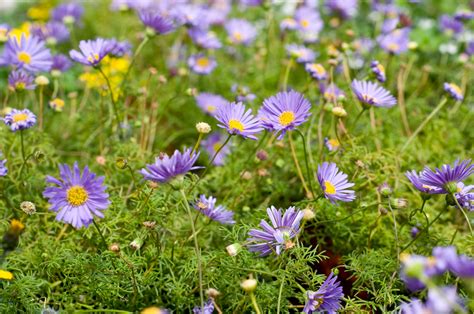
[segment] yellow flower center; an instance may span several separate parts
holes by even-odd
[[[336,194],[336,189],[334,185],[330,182],[328,181],[324,181],[325,189],[325,193],[328,194],[332,195]]]
[[[286,126],[290,124],[295,120],[295,116],[293,112],[291,111],[283,111],[279,117],[279,121],[282,126]]]
[[[304,19],[302,21],[301,19],[300,25],[304,28],[310,27],[309,26],[310,24],[308,20]]]
[[[368,103],[377,103],[377,102],[376,98],[373,97],[366,94],[363,94],[362,96],[363,100],[367,102]]]
[[[328,143],[334,148],[338,148],[340,145],[339,141],[336,139],[332,139],[328,140]]]
[[[211,112],[209,113],[215,112],[216,108],[217,110],[216,106],[211,105],[207,105],[207,107],[206,107],[208,112]]]
[[[201,57],[196,60],[196,64],[200,67],[204,67],[202,68],[208,67],[210,63],[208,58],[204,57]]]
[[[98,61],[100,57],[99,56],[97,53],[95,53],[91,55],[86,59],[91,63],[95,62],[93,61]]]
[[[455,84],[451,83],[449,85],[455,92],[456,93],[461,95],[462,93],[462,91],[460,87]]]
[[[241,33],[239,32],[234,32],[233,35],[233,39],[237,42],[241,42],[243,39],[243,37]]]
[[[213,150],[216,152],[220,149],[222,145],[220,144],[222,143],[217,143],[213,145]]]
[[[13,275],[12,273],[8,271],[0,270],[0,279],[8,280],[12,280],[13,279]]]
[[[322,65],[318,64],[312,64],[311,67],[312,70],[316,72],[320,75],[322,75],[326,73],[326,72]]]
[[[88,199],[88,194],[86,190],[81,186],[77,185],[73,186],[67,190],[67,200],[71,205],[75,206],[79,206],[84,204]]]
[[[197,203],[197,207],[199,207],[201,209],[206,209],[207,207],[208,206],[204,203],[200,201]]]
[[[399,49],[399,45],[395,43],[390,43],[388,46],[388,50],[392,52],[394,52],[398,50]]]
[[[13,116],[13,120],[15,123],[23,121],[27,119],[28,117],[28,115],[24,113],[18,113]]]
[[[26,84],[23,82],[17,82],[15,86],[17,90],[24,90],[26,88]]]
[[[231,130],[237,130],[241,132],[245,131],[244,130],[244,125],[238,120],[234,119],[230,119],[229,124],[230,125],[228,125]]]
[[[385,69],[383,65],[379,64],[376,65],[378,66],[376,66],[379,71],[384,74],[385,73]]]
[[[26,52],[23,51],[18,53],[17,57],[19,61],[26,64],[30,64],[31,62],[31,55]]]

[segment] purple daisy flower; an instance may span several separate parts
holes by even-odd
[[[216,198],[209,196],[207,199],[204,194],[193,204],[194,208],[211,219],[218,222],[222,224],[233,224],[236,222],[233,220],[234,212],[227,210],[224,206],[220,205],[216,206]]]
[[[173,8],[172,14],[179,24],[184,25],[188,27],[199,27],[203,29],[208,29],[210,22],[208,18],[207,8],[197,4],[182,4]]]
[[[397,16],[394,17],[386,18],[383,23],[381,27],[381,32],[384,34],[386,34],[391,32],[395,30],[399,22],[399,17]]]
[[[193,42],[200,47],[206,49],[219,49],[223,46],[222,45],[220,41],[214,32],[208,30],[204,30],[200,28],[195,27],[188,29],[188,33]]]
[[[94,40],[80,41],[79,46],[80,52],[72,49],[69,53],[70,57],[75,61],[82,64],[92,66],[97,66],[100,62],[106,55],[110,53],[112,47],[109,43],[109,41],[102,38],[98,38]]]
[[[316,41],[318,37],[320,32],[323,28],[323,22],[318,11],[314,10],[316,9],[305,5],[300,7],[296,10],[294,15],[294,19],[296,26],[295,28],[299,31],[299,34],[303,39],[306,43],[311,43]]]
[[[396,55],[404,52],[408,50],[409,39],[410,29],[408,28],[404,28],[400,29],[397,29],[387,34],[383,34],[378,37],[377,40],[381,48],[387,52]]]
[[[465,9],[461,9],[461,10],[455,13],[454,16],[455,19],[461,21],[468,21],[474,19],[474,11],[472,11]]]
[[[335,14],[340,15],[343,19],[347,19],[352,17],[356,15],[357,12],[358,0],[326,0],[325,4],[330,10],[333,14]]]
[[[207,57],[206,55],[202,54],[194,54],[189,57],[188,61],[188,65],[191,69],[191,70],[197,74],[201,75],[205,75],[209,74],[216,68],[217,64],[216,60],[212,57]]]
[[[52,64],[51,71],[56,71],[62,73],[63,73],[70,69],[73,65],[70,59],[65,55],[61,54],[58,54],[53,56],[52,60]]]
[[[234,135],[236,134],[241,136],[245,138],[249,138],[254,140],[258,139],[253,135],[262,131],[263,129],[259,121],[256,117],[252,115],[252,110],[250,109],[246,110],[246,108],[243,104],[239,102],[240,103],[227,103],[219,107],[216,111],[215,117],[219,122],[218,126],[227,130],[230,134]]]
[[[165,34],[171,32],[175,27],[171,19],[163,15],[157,11],[141,10],[139,13],[139,17],[143,24],[149,29],[151,34]]]
[[[344,92],[340,89],[334,84],[331,84],[327,85],[323,83],[322,82],[319,86],[325,100],[329,102],[335,102],[340,98],[345,96]]]
[[[326,71],[322,65],[321,64],[313,63],[306,63],[305,66],[305,70],[315,79],[319,81],[322,81],[327,79],[328,75]]]
[[[454,99],[458,101],[462,101],[464,97],[463,98],[463,93],[460,87],[457,85],[453,83],[446,83],[445,81],[444,86],[444,90]]]
[[[443,287],[434,287],[429,289],[427,298],[426,303],[427,307],[430,308],[432,313],[454,313],[456,309],[462,308],[462,302],[457,292],[456,287],[452,286],[445,286]]]
[[[193,153],[191,149],[184,149],[182,154],[179,150],[176,150],[170,158],[167,154],[160,154],[160,156],[155,158],[155,164],[148,164],[139,172],[143,175],[144,179],[159,183],[167,183],[172,179],[179,176],[184,176],[188,172],[202,167],[193,166],[197,160],[200,153]]]
[[[216,157],[214,158],[213,165],[220,166],[224,165],[226,156],[230,153],[230,146],[226,145],[222,148],[220,147],[224,144],[225,138],[222,134],[218,133],[213,133],[200,143],[203,147],[211,158],[214,156],[216,152],[220,149],[220,150]]]
[[[298,24],[296,20],[292,18],[288,17],[283,19],[280,24],[280,28],[282,31],[287,30],[295,30],[298,28]]]
[[[197,306],[193,308],[193,314],[212,314],[214,311],[214,304],[212,299],[210,297],[207,302],[204,303],[203,310],[201,307]]]
[[[7,160],[5,158],[4,160],[0,160],[0,177],[3,177],[7,175],[8,173],[8,168],[7,170],[6,164]],[[1,153],[0,151],[0,158],[2,154]]]
[[[469,211],[474,211],[474,191],[472,192],[470,191],[474,190],[474,185],[470,185],[466,186],[464,183],[460,182],[457,185],[457,193],[454,194],[459,204],[464,208]]]
[[[325,313],[336,313],[341,306],[340,302],[344,295],[343,290],[338,281],[336,276],[331,272],[330,274],[316,292],[311,291],[307,291],[307,297],[308,299],[303,310],[304,313],[308,314],[324,312]]]
[[[373,60],[371,63],[371,69],[376,78],[379,82],[384,83],[386,80],[386,75],[384,66],[377,61],[378,60]]]
[[[286,50],[287,52],[289,57],[295,58],[298,63],[306,63],[313,62],[316,56],[314,52],[310,49],[304,46],[295,44],[290,44],[286,46]]]
[[[454,193],[458,192],[457,189],[457,184],[470,176],[474,171],[474,165],[470,164],[471,160],[470,159],[462,161],[461,163],[459,159],[454,162],[453,166],[445,164],[440,168],[435,168],[434,171],[426,166],[423,171],[420,175],[420,181],[424,184],[429,186],[433,186],[439,188],[435,194],[441,194]]]
[[[444,14],[440,17],[439,21],[439,25],[442,31],[449,33],[455,34],[459,34],[463,32],[464,27],[463,23],[458,20],[457,19],[446,14]]]
[[[29,73],[22,70],[14,70],[9,74],[8,79],[8,85],[9,89],[13,91],[34,90],[36,86],[34,83],[34,77],[30,74]]]
[[[325,197],[333,203],[337,201],[350,202],[356,198],[354,190],[347,189],[355,185],[347,181],[347,174],[341,173],[335,163],[324,162],[324,163],[318,166],[317,176],[320,185]]]
[[[291,240],[299,234],[300,230],[300,223],[304,215],[302,211],[294,209],[296,207],[289,207],[282,215],[282,209],[276,209],[273,205],[269,208],[267,208],[267,213],[270,219],[272,226],[262,219],[259,225],[264,230],[251,229],[248,234],[251,237],[246,241],[253,242],[258,242],[255,244],[249,244],[248,247],[249,251],[254,252],[259,252],[261,256],[266,256],[273,252],[280,256],[282,250],[293,248],[294,244]]]
[[[219,95],[210,93],[201,93],[195,96],[195,98],[198,106],[205,112],[211,115],[215,113],[217,109],[228,102],[225,98]]]
[[[403,302],[400,307],[400,313],[403,314],[413,314],[430,313],[431,309],[418,299],[414,298],[409,303]]]
[[[252,102],[256,97],[256,95],[252,93],[251,92],[249,88],[249,87],[236,84],[232,84],[231,90],[235,95],[236,93],[235,101],[237,102],[241,102],[245,103]]]
[[[327,136],[324,140],[325,145],[329,151],[337,151],[340,147],[340,142],[336,139],[328,139]]]
[[[67,41],[70,37],[70,33],[67,27],[62,22],[50,21],[46,25],[42,26],[41,25],[37,26],[32,29],[32,33],[42,40],[51,45],[55,45],[55,44]]]
[[[457,276],[463,278],[474,278],[474,259],[471,258],[465,255],[458,255],[456,259],[452,260],[450,264],[450,270]]]
[[[441,191],[441,189],[435,186],[426,185],[421,181],[420,176],[422,174],[419,174],[414,170],[410,171],[407,171],[405,174],[407,178],[408,178],[415,188],[419,190],[420,192],[428,194],[439,194]]]
[[[8,63],[17,67],[33,73],[40,72],[46,72],[50,70],[52,63],[52,57],[49,49],[45,48],[45,42],[34,36],[26,37],[23,33],[19,41],[14,37],[10,37],[5,47],[4,53],[4,57],[7,62]]]
[[[122,57],[125,55],[131,55],[131,52],[132,46],[129,41],[125,40],[123,41],[119,41],[114,38],[108,40],[109,46],[110,44],[109,50],[110,48],[110,55],[117,57]]]
[[[54,8],[52,12],[52,20],[63,23],[67,25],[80,24],[82,16],[84,12],[83,6],[77,3],[71,2],[72,3],[61,4]]]
[[[102,211],[108,208],[110,204],[109,195],[105,193],[106,187],[103,183],[104,177],[98,177],[86,167],[81,171],[76,161],[72,169],[68,165],[64,164],[59,165],[60,173],[60,180],[48,175],[45,182],[56,185],[48,187],[43,191],[43,196],[48,199],[50,206],[50,210],[57,212],[56,220],[71,224],[74,227],[78,229],[84,226],[87,227],[93,220],[95,216],[102,218],[104,217]]]
[[[257,31],[253,25],[247,21],[242,19],[230,19],[225,25],[226,33],[227,31],[229,41],[233,44],[237,44],[250,45],[255,39],[257,35]]]
[[[5,124],[10,127],[11,131],[15,132],[19,130],[22,131],[30,128],[36,124],[36,117],[30,110],[26,109],[19,110],[17,109],[12,109],[3,119]]]
[[[263,105],[260,109],[258,115],[261,121],[263,127],[278,134],[279,132],[278,140],[282,139],[286,132],[294,129],[298,126],[305,122],[310,115],[311,103],[301,94],[295,91],[291,90],[288,92],[281,92],[264,100]]]
[[[352,90],[359,100],[363,105],[379,107],[385,107],[390,108],[397,104],[397,100],[387,90],[380,86],[376,83],[368,81],[359,81],[354,79],[351,86]]]

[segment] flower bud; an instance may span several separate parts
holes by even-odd
[[[411,237],[414,238],[417,236],[420,230],[415,226],[411,228],[410,233]]]
[[[458,187],[456,182],[450,182],[445,185],[446,192],[447,190],[449,194],[457,193],[458,191]]]
[[[226,250],[229,256],[236,256],[238,254],[242,247],[239,243],[235,243],[226,247]]]
[[[261,161],[264,161],[268,159],[268,153],[264,150],[260,150],[256,153],[256,157]]]
[[[242,178],[245,180],[251,180],[252,178],[252,173],[248,171],[244,171],[242,175]]]
[[[332,112],[332,111],[334,107],[334,105],[332,103],[328,102],[324,105],[323,109],[326,111]]]
[[[49,84],[49,79],[45,76],[41,75],[37,77],[36,76],[35,83],[40,86],[45,86]]]
[[[406,208],[408,205],[408,200],[403,198],[392,198],[391,200],[390,198],[390,203],[393,208],[400,209]]]
[[[135,250],[139,250],[143,244],[143,240],[139,238],[137,238],[130,243],[130,247]]]
[[[189,88],[186,90],[186,94],[190,96],[195,96],[199,93],[198,92],[196,88]]]
[[[143,221],[143,226],[149,229],[154,229],[156,225],[156,221],[145,221],[144,223]]]
[[[208,123],[202,122],[200,122],[196,124],[196,128],[198,132],[199,133],[203,134],[207,134],[211,132],[211,127]]]
[[[251,292],[255,291],[257,286],[257,280],[253,279],[254,278],[250,278],[248,279],[247,279],[242,282],[241,281],[241,286],[243,290],[250,293]]]
[[[96,157],[96,161],[99,165],[104,166],[106,162],[106,158],[103,156],[101,155]]]
[[[332,112],[336,117],[342,118],[347,116],[347,113],[343,107],[337,106],[335,107],[333,107]]]
[[[30,215],[34,214],[36,212],[36,208],[34,203],[27,201],[25,201],[20,204],[20,206],[21,210],[27,214]]]
[[[113,243],[109,245],[109,250],[114,253],[119,253],[120,251],[120,247],[118,243]]]
[[[213,299],[217,298],[220,294],[221,293],[217,290],[213,288],[209,288],[206,292],[206,293],[208,296],[208,297]]]
[[[389,185],[386,182],[384,183],[378,187],[378,190],[380,194],[384,197],[389,197],[392,193],[393,191]]]
[[[128,165],[128,162],[126,158],[117,158],[116,160],[116,164],[117,168],[122,169],[126,169]]]
[[[311,220],[315,218],[315,214],[312,208],[305,208],[303,211],[303,220],[307,221]]]
[[[145,35],[149,38],[151,38],[155,36],[156,35],[156,31],[152,28],[151,27],[147,27],[145,30]]]

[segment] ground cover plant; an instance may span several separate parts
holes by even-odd
[[[474,309],[474,195],[472,71],[474,58],[473,3],[468,1],[365,1],[349,0],[293,1],[212,1],[160,0],[62,1],[0,2],[0,206],[1,210],[0,313],[472,313]]]

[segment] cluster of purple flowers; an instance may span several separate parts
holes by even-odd
[[[7,175],[8,173],[8,167],[7,169],[6,164],[7,160],[6,159],[2,159],[1,161],[0,159],[0,177],[3,177]],[[0,150],[0,157],[2,157],[2,154]]]

